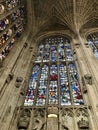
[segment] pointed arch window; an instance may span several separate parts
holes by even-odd
[[[87,39],[88,43],[91,48],[92,48],[94,55],[98,61],[98,32],[96,32],[91,34],[87,37]]]
[[[74,61],[73,52],[71,48],[71,45],[69,40],[65,38],[55,36],[57,37],[52,37],[48,38],[41,42],[38,47],[38,51],[31,76],[29,83],[29,89],[26,96],[24,103],[24,106],[33,106],[33,105],[38,106],[42,106],[49,105],[47,106],[56,105],[62,105],[60,106],[67,105],[83,105],[84,103],[79,82],[77,69]]]

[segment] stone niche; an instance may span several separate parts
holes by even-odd
[[[18,130],[27,130],[29,126],[30,121],[31,113],[29,109],[24,109],[22,110],[21,110],[18,121],[17,126],[18,126]]]
[[[46,122],[45,117],[46,117],[45,110],[44,108],[37,108],[33,110],[33,115],[32,119],[33,117],[32,122],[32,130],[46,130],[46,125],[45,127]]]
[[[68,108],[65,108],[61,110],[60,115],[60,130],[74,130],[74,115],[72,109]]]
[[[83,130],[81,129],[85,130],[89,130],[89,116],[87,108],[80,108],[76,110],[76,111],[77,125],[80,130]]]

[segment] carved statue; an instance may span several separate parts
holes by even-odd
[[[26,130],[28,128],[30,120],[30,111],[28,110],[23,110],[21,114],[20,115],[18,123],[18,129],[20,130],[23,129],[21,130]]]
[[[35,124],[36,124],[34,128],[32,129],[35,130],[41,130],[42,128],[43,126],[44,128],[45,121],[43,121],[38,118],[35,120]]]

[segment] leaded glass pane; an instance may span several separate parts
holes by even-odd
[[[80,105],[84,104],[80,86],[79,81],[78,74],[75,63],[73,53],[70,42],[66,38],[60,37],[50,37],[41,42],[38,47],[38,52],[35,61],[32,74],[31,75],[29,83],[29,89],[26,96],[24,104],[26,106],[35,106],[56,105],[66,106],[71,105]]]

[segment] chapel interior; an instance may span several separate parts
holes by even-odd
[[[0,0],[0,130],[98,130],[98,0]]]

